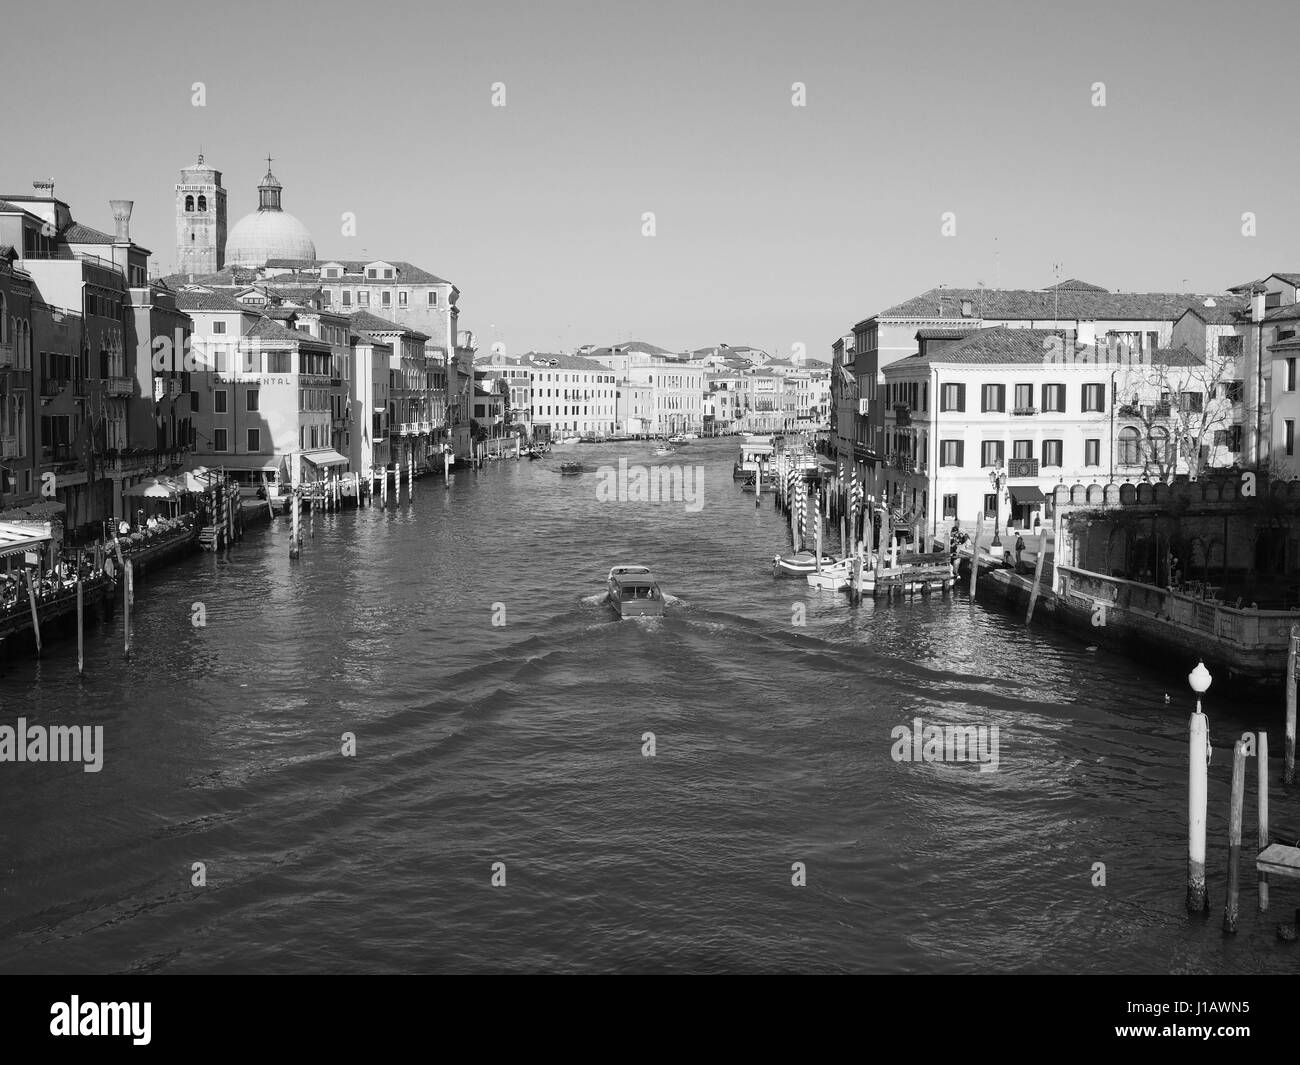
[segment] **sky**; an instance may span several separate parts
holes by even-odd
[[[701,0],[656,2],[409,3],[77,2],[7,10],[0,28],[0,61],[8,74],[0,122],[0,193],[29,191],[33,179],[50,178],[79,221],[112,232],[111,198],[135,200],[132,234],[164,274],[175,266],[174,185],[201,148],[228,188],[230,225],[254,209],[269,153],[288,209],[309,227],[320,257],[406,260],[456,283],[463,328],[511,353],[640,339],[676,350],[728,343],[829,359],[831,343],[871,314],[935,286],[1039,288],[1073,276],[1115,290],[1212,292],[1277,271],[1300,272],[1299,145],[1289,118],[1300,82],[1291,53],[1289,4],[1273,3],[894,3]],[[356,215],[356,236],[343,236],[343,213]],[[1244,213],[1254,214],[1254,236],[1242,235]]]

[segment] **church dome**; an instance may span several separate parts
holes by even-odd
[[[308,230],[300,220],[280,207],[282,185],[269,170],[259,187],[259,209],[241,218],[228,233],[224,259],[227,266],[253,268],[264,266],[269,259],[316,259],[316,250]]]

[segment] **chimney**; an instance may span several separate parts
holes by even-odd
[[[1262,290],[1258,290],[1251,293],[1251,321],[1257,323],[1263,320],[1265,312],[1266,296],[1266,292]]]
[[[117,243],[130,243],[129,225],[133,207],[133,200],[110,200],[110,207],[112,211],[115,223],[115,238]]]

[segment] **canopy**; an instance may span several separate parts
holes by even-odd
[[[29,528],[8,523],[0,523],[0,559],[15,554],[41,550],[52,540],[52,536]]]
[[[1043,493],[1037,486],[1011,486],[1009,490],[1013,501],[1018,504],[1044,503],[1046,501]]]
[[[273,472],[279,470],[280,462],[274,455],[243,454],[222,457],[218,465],[232,470]]]
[[[318,449],[316,450],[302,452],[302,457],[309,462],[318,467],[326,467],[340,465],[345,465],[350,461],[345,457],[331,449]]]
[[[124,488],[122,494],[126,496],[138,496],[146,498],[173,498],[180,494],[182,489],[166,478],[158,477],[151,477],[143,482]]]
[[[216,478],[206,467],[190,471],[184,471],[176,475],[172,480],[180,490],[199,493],[207,492]]]

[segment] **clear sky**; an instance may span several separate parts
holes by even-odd
[[[718,2],[354,3],[124,2],[10,6],[0,22],[0,58],[7,76],[0,116],[0,192],[29,190],[32,179],[50,176],[81,222],[112,231],[109,198],[134,198],[133,235],[168,273],[174,262],[174,184],[201,147],[228,187],[230,224],[252,209],[268,152],[285,187],[284,206],[308,225],[321,257],[407,259],[460,287],[462,322],[483,349],[498,339],[512,352],[641,338],[670,348],[749,344],[788,353],[797,342],[819,357],[858,319],[938,284],[1037,288],[1073,276],[1113,289],[1211,291],[1300,265],[1293,5],[1282,3],[988,3]],[[341,235],[341,214],[356,213],[357,236]],[[956,214],[956,236],[940,236],[943,212]],[[1255,212],[1257,236],[1243,237],[1241,215]],[[806,107],[792,106],[792,83],[806,84]],[[192,83],[202,81],[207,106],[192,106]],[[1093,106],[1093,83],[1104,82],[1106,107]],[[642,236],[643,213],[654,212],[656,235]],[[505,107],[491,106],[495,82],[505,84]]]

